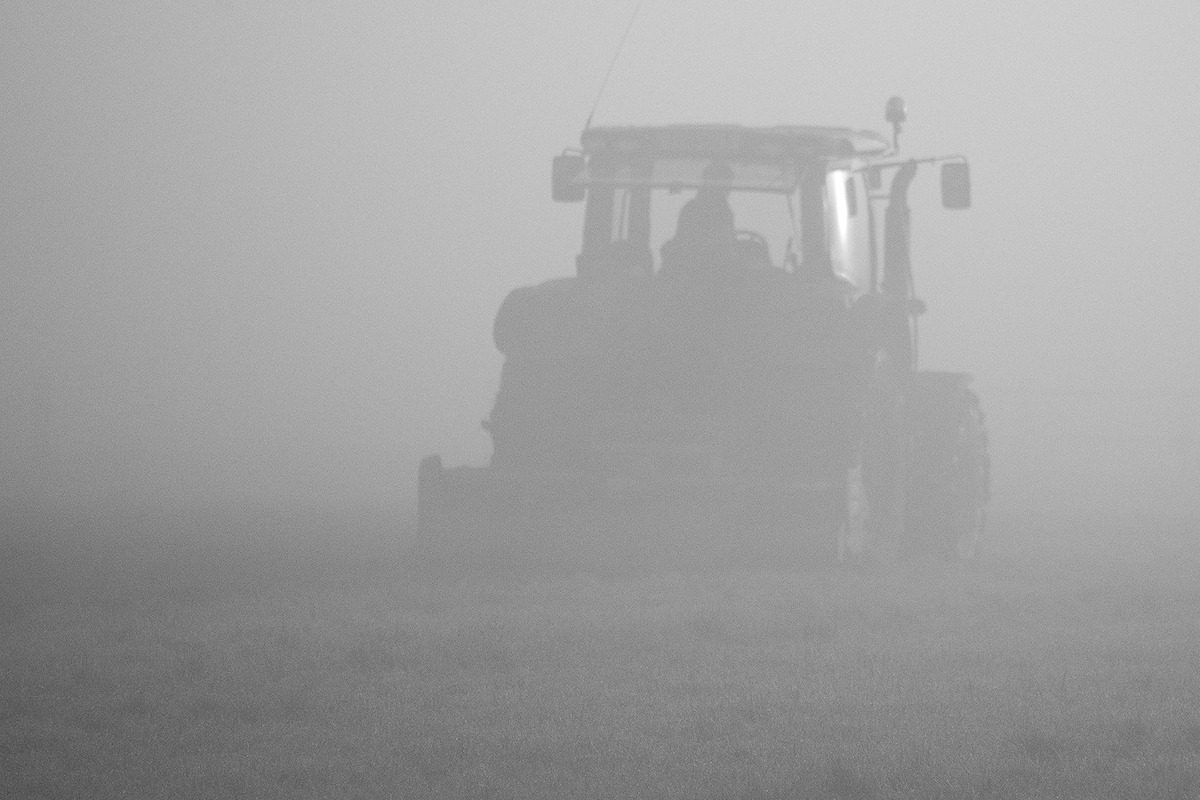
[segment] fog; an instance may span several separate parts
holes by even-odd
[[[407,515],[420,456],[441,451],[448,463],[485,462],[490,444],[478,423],[489,411],[501,361],[490,339],[493,315],[509,288],[572,272],[582,210],[549,201],[549,158],[577,140],[633,5],[592,2],[492,5],[468,3],[24,3],[0,11],[0,176],[1,500],[172,505],[203,500],[386,504]],[[1195,80],[1200,7],[1179,1],[1126,6],[1022,1],[989,8],[948,2],[692,4],[646,0],[596,110],[595,124],[697,122],[832,124],[882,130],[885,98],[901,93],[910,108],[901,148],[911,154],[965,153],[972,160],[975,206],[969,213],[942,212],[928,174],[914,189],[914,261],[918,293],[930,307],[920,332],[925,366],[973,371],[991,427],[997,503],[1010,508],[1105,504],[1133,509],[1188,500],[1196,457],[1196,277],[1199,98]]]

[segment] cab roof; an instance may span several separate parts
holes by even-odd
[[[611,126],[586,128],[581,135],[581,147],[585,155],[599,155],[667,157],[715,157],[778,160],[840,159],[883,155],[891,151],[890,142],[875,132],[837,127],[795,126],[752,127],[728,124],[684,124],[660,126]]]

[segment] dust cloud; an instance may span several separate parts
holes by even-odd
[[[509,288],[570,272],[578,248],[579,208],[549,202],[549,158],[574,144],[630,9],[605,3],[496,6],[460,3],[79,4],[11,3],[0,15],[0,253],[0,334],[3,344],[0,499],[8,503],[182,506],[194,502],[369,503],[409,516],[418,458],[440,451],[449,463],[482,463],[490,446],[478,422],[488,412],[500,364],[491,340],[491,318]],[[901,143],[908,154],[965,152],[974,164],[975,208],[965,216],[942,213],[928,178],[913,190],[917,292],[929,305],[921,338],[925,365],[974,372],[991,427],[997,503],[1008,508],[1183,503],[1196,476],[1196,195],[1200,162],[1189,136],[1200,124],[1195,74],[1200,8],[1177,1],[1131,7],[1021,1],[988,8],[928,0],[895,4],[645,4],[596,111],[596,124],[726,121],[750,124],[817,123],[881,129],[884,98],[903,93],[911,115]]]

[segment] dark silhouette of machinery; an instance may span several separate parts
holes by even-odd
[[[522,547],[569,560],[616,554],[681,558],[703,551],[710,561],[803,564],[863,556],[888,560],[919,552],[971,558],[979,543],[988,496],[989,465],[982,415],[968,375],[921,370],[917,364],[916,321],[925,308],[912,292],[908,188],[922,166],[939,167],[944,207],[970,207],[969,167],[963,157],[910,158],[895,151],[904,104],[896,97],[887,104],[894,137],[836,127],[697,125],[587,128],[578,149],[553,159],[553,198],[584,203],[582,244],[575,275],[515,290],[506,298],[495,320],[495,343],[506,358],[494,407],[486,423],[495,445],[489,466],[445,468],[435,455],[419,466],[419,534],[424,552],[485,560]],[[754,217],[774,208],[774,228]]]

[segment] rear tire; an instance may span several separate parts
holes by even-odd
[[[950,560],[971,560],[977,556],[985,525],[990,489],[990,463],[984,419],[977,395],[968,389],[959,389],[950,397],[938,397],[914,410],[911,471],[906,524],[908,550],[918,552],[929,552]]]

